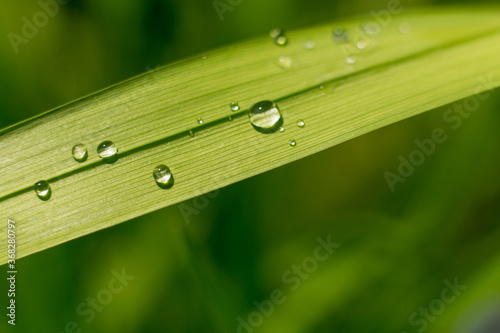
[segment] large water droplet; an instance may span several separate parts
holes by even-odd
[[[76,144],[72,149],[72,154],[74,158],[76,161],[81,163],[86,161],[88,157],[88,151],[85,145],[83,144]]]
[[[296,124],[297,124],[298,127],[301,128],[305,127],[305,123],[304,120],[300,119],[299,119]]]
[[[334,40],[335,41],[339,43],[344,43],[348,41],[348,35],[344,28],[340,27],[336,27],[334,30],[332,35]]]
[[[249,119],[254,128],[259,131],[263,133],[270,133],[274,132],[279,129],[283,122],[283,119],[280,111],[278,107],[274,102],[270,101],[262,101],[257,103],[250,108],[248,113]]]
[[[113,162],[116,160],[117,156],[118,150],[116,146],[113,142],[108,140],[103,142],[99,144],[97,148],[97,152],[100,158],[107,162]]]
[[[158,186],[162,188],[169,188],[173,186],[174,179],[172,174],[170,170],[166,165],[163,164],[156,167],[153,172],[153,176]]]
[[[270,35],[270,36],[274,43],[280,46],[282,46],[286,45],[288,40],[283,30],[279,28],[278,28],[271,30]]]
[[[34,184],[34,189],[37,195],[41,200],[45,201],[50,199],[52,193],[51,188],[48,182],[43,180],[38,182]]]
[[[295,140],[295,138],[294,140],[293,138],[289,140],[289,145],[293,147],[295,147],[297,144]]]
[[[287,56],[280,56],[278,59],[278,66],[287,71],[291,69],[293,64],[291,57]]]
[[[240,107],[238,102],[234,101],[229,105],[232,112],[233,111],[235,112],[240,110]]]

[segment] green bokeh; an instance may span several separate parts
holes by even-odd
[[[500,140],[498,136],[500,96],[494,93],[455,130],[442,118],[449,105],[358,138],[315,155],[212,193],[30,256],[18,262],[17,325],[14,329],[1,320],[0,332],[65,332],[66,324],[75,321],[82,332],[238,332],[238,318],[248,321],[262,319],[262,323],[241,332],[416,332],[424,326],[419,309],[438,305],[446,280],[468,286],[454,300],[428,318],[425,332],[491,333],[500,331],[500,233],[498,208],[500,203]],[[227,44],[266,34],[273,27],[297,28],[385,9],[387,1],[269,0],[244,0],[220,20],[211,0],[71,0],[16,54],[6,36],[0,44],[0,127],[5,127],[153,68]],[[400,155],[407,158],[417,147],[414,141],[428,139],[435,128],[443,128],[448,138],[392,193],[383,176],[385,171],[397,171]],[[36,1],[20,0],[0,3],[0,35],[21,31],[23,16],[32,17],[41,7]],[[92,318],[76,313],[80,304],[108,289],[114,271],[123,270],[136,277]],[[290,273],[294,266],[308,263],[318,244],[317,237],[341,244],[329,257],[301,279],[290,280],[305,273]],[[463,3],[478,6],[478,1],[401,0],[406,11],[415,6]],[[283,290],[285,301],[268,309],[272,291]],[[496,326],[481,330],[477,327],[488,322],[488,316],[497,318]],[[416,311],[418,325],[408,320]]]

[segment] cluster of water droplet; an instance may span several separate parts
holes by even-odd
[[[249,120],[254,129],[262,133],[285,132],[283,125],[283,117],[277,103],[266,100],[254,104],[248,111]],[[168,166],[161,164],[156,167],[153,172],[153,177],[158,186],[162,188],[169,188],[173,186],[174,178]],[[111,141],[107,140],[99,144],[97,148],[97,154],[105,163],[112,163],[117,160],[118,150],[117,146]],[[46,181],[40,181],[35,184],[34,188],[37,195],[41,200],[49,200],[52,194],[50,184]],[[82,163],[88,159],[89,154],[86,145],[79,143],[72,148],[72,155],[75,161]],[[282,29],[277,28],[270,31],[270,36],[273,42],[279,46],[285,46],[288,42],[288,38]],[[332,36],[335,42],[341,44],[349,42],[349,33],[342,27],[336,27],[333,31]],[[361,28],[368,35],[374,35],[380,33],[380,27],[369,22],[365,22]],[[291,70],[293,63],[291,57],[287,56],[280,56],[278,59],[278,66],[285,70]],[[314,40],[308,39],[303,41],[302,47],[306,50],[313,50],[316,45]],[[403,33],[407,33],[412,29],[408,22],[404,22],[399,26],[399,30]],[[236,101],[232,101],[229,105],[230,110],[234,112],[240,111],[240,104]],[[360,50],[366,49],[368,43],[364,40],[359,40],[355,46]],[[353,54],[346,57],[346,63],[352,64],[356,62],[356,58]],[[305,120],[299,119],[296,123],[297,127],[301,128],[305,127]],[[295,139],[291,138],[288,142],[290,146],[294,147],[298,144]],[[204,121],[200,116],[197,120],[198,125],[204,124]],[[194,137],[194,131],[189,129],[189,135]],[[321,85],[319,89],[323,90],[325,86]],[[208,59],[204,55],[203,60]]]
[[[97,150],[98,155],[104,162],[108,163],[112,163],[116,161],[118,151],[117,147],[113,142],[108,140],[103,142],[98,145]],[[34,189],[37,195],[41,200],[46,201],[50,199],[52,192],[50,184],[47,181],[43,180],[38,182],[34,184]],[[74,145],[71,151],[73,157],[76,162],[82,163],[87,160],[89,155],[88,150],[85,144],[81,143]]]
[[[284,46],[287,44],[288,40],[288,39],[283,30],[279,28],[274,28],[276,29],[271,30],[270,35],[271,38],[275,44],[280,46]]]

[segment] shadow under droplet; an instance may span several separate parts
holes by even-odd
[[[157,184],[160,188],[165,189],[169,189],[173,187],[174,183],[174,176],[172,175],[170,179],[167,184],[162,184],[157,182]]]
[[[37,195],[39,199],[43,201],[47,201],[50,200],[51,196],[52,198],[52,191],[49,192],[49,193],[44,196]]]
[[[116,154],[114,155],[109,157],[103,158],[102,159],[103,162],[107,164],[111,164],[115,163],[118,159],[119,158],[118,154]]]
[[[254,129],[261,133],[266,134],[268,134],[276,132],[283,126],[283,117],[281,117],[277,123],[273,126],[269,128],[264,128],[257,126],[252,123],[251,123]]]

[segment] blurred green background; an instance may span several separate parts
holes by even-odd
[[[442,119],[447,106],[377,131],[302,160],[212,193],[30,256],[18,261],[17,326],[11,327],[3,313],[0,332],[251,332],[426,332],[487,333],[500,332],[500,176],[498,169],[500,158],[500,94],[493,94],[455,131]],[[211,0],[71,0],[15,54],[7,37],[0,44],[0,127],[4,127],[156,67],[227,44],[266,34],[276,26],[292,29],[385,9],[388,1],[376,0],[273,0],[243,0],[220,19]],[[417,148],[413,140],[429,138],[434,128],[443,128],[449,138],[393,193],[383,177],[385,171],[397,172],[399,155],[406,157]],[[20,34],[23,16],[31,18],[41,7],[36,1],[19,0],[0,3],[1,36],[13,32]],[[319,238],[341,244],[326,260],[310,266]],[[115,294],[109,292],[114,273],[124,270],[135,278]],[[406,11],[415,6],[457,4],[456,0],[401,0]],[[99,299],[94,316],[77,312],[89,297]],[[456,281],[468,289],[446,294],[447,283]],[[268,304],[275,289],[283,291],[282,304]],[[304,263],[309,272],[291,271]],[[481,1],[460,1],[477,7]],[[443,295],[454,296],[453,301],[443,302]],[[1,308],[8,305],[4,294]]]

